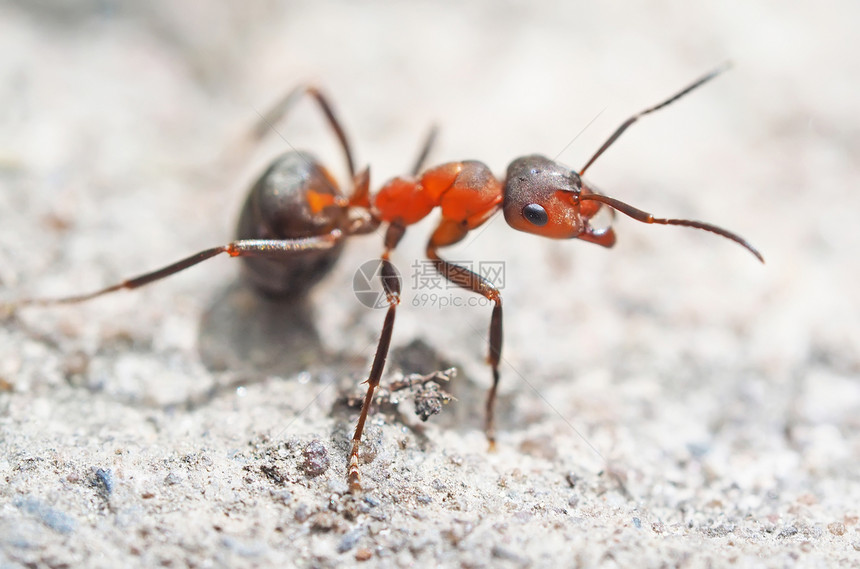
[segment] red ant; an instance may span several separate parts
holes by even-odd
[[[363,429],[388,353],[401,292],[400,280],[389,258],[408,227],[424,218],[435,208],[441,209],[441,219],[426,245],[426,255],[440,275],[457,286],[481,295],[493,303],[489,332],[489,361],[494,379],[487,395],[485,432],[491,447],[495,446],[494,409],[502,347],[502,299],[498,289],[482,276],[439,257],[438,249],[455,244],[501,210],[508,224],[515,229],[555,239],[579,238],[608,248],[616,243],[612,227],[592,227],[590,222],[605,206],[645,223],[687,226],[715,233],[738,243],[764,262],[760,253],[742,237],[714,225],[691,220],[658,218],[623,202],[596,192],[581,176],[638,118],[663,108],[723,72],[723,67],[702,77],[663,102],[628,118],[605,142],[578,173],[543,156],[533,155],[514,159],[503,179],[496,178],[485,164],[477,161],[450,162],[421,171],[434,137],[429,135],[410,176],[393,178],[371,197],[368,168],[356,173],[350,147],[342,127],[326,97],[314,87],[304,86],[295,89],[259,122],[256,132],[259,138],[306,94],[315,100],[338,139],[345,157],[353,188],[345,195],[327,170],[309,154],[292,151],[279,156],[252,187],[241,213],[235,242],[203,251],[170,265],[89,294],[53,299],[24,299],[11,306],[78,303],[121,289],[134,289],[176,273],[222,253],[243,258],[245,276],[265,294],[295,298],[307,292],[333,266],[348,236],[367,234],[386,224],[379,276],[389,305],[368,379],[368,386],[352,441],[348,470],[349,490],[360,491],[359,448]]]

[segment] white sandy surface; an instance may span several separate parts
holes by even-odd
[[[433,223],[413,227],[393,258],[404,274],[404,303],[398,314],[390,373],[458,367],[453,403],[422,425],[404,402],[372,415],[366,434],[365,495],[345,494],[346,453],[357,412],[342,403],[365,377],[384,315],[359,305],[350,289],[356,268],[382,251],[379,236],[356,239],[305,306],[270,304],[239,284],[237,262],[218,258],[153,286],[75,306],[22,310],[0,329],[0,567],[594,567],[856,567],[860,558],[860,286],[860,161],[860,51],[856,2],[609,3],[255,2],[201,2],[3,2],[0,10],[0,301],[86,292],[229,240],[245,190],[273,156],[291,146],[315,151],[343,179],[342,159],[312,104],[304,102],[263,148],[244,154],[236,151],[242,130],[286,90],[306,80],[321,84],[336,105],[362,164],[371,164],[373,187],[407,169],[430,123],[442,128],[431,162],[479,158],[500,175],[515,156],[541,152],[578,168],[621,121],[729,59],[734,68],[699,91],[633,126],[587,173],[603,192],[657,214],[706,220],[739,232],[764,252],[766,266],[735,245],[703,233],[616,220],[619,243],[610,251],[582,242],[552,242],[512,231],[499,217],[447,254],[452,260],[504,262],[505,342],[497,453],[488,453],[480,421],[489,372],[484,362],[490,308],[434,305],[407,281]],[[441,291],[447,302],[465,302],[469,295]]]

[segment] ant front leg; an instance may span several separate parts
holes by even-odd
[[[489,330],[489,350],[487,360],[492,369],[493,382],[488,392],[486,403],[485,431],[491,451],[495,449],[495,421],[494,416],[495,402],[500,375],[499,370],[503,339],[502,299],[499,290],[490,282],[478,274],[466,268],[442,259],[437,252],[438,248],[456,243],[463,239],[469,230],[463,223],[444,219],[431,236],[426,253],[428,258],[433,262],[436,269],[445,279],[461,288],[480,294],[494,303]]]
[[[390,224],[387,230],[385,238],[385,248],[381,258],[380,277],[388,306],[381,334],[368,378],[365,382],[368,386],[352,441],[351,451],[349,456],[347,477],[350,492],[355,493],[361,491],[361,482],[359,468],[359,454],[361,438],[366,420],[373,400],[373,394],[379,383],[383,372],[391,341],[397,306],[400,302],[401,286],[400,278],[389,259],[391,250],[395,248],[405,233],[405,227],[398,224]]]

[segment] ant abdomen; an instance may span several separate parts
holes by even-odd
[[[240,213],[236,234],[236,239],[294,239],[325,235],[348,224],[348,208],[342,205],[344,196],[329,172],[310,153],[288,152],[277,158],[255,183],[249,193]],[[342,241],[328,249],[300,251],[293,254],[287,259],[273,259],[251,256],[243,257],[243,275],[249,282],[266,295],[288,298],[299,298],[305,294],[328,273],[341,254],[344,245]],[[309,195],[332,197],[342,203],[331,203],[318,210],[309,201]]]

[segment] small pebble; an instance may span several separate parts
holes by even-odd
[[[113,475],[111,469],[105,469],[99,468],[95,470],[94,475],[93,484],[101,495],[106,498],[112,493],[113,487]]]
[[[845,525],[840,522],[835,522],[834,523],[830,523],[827,527],[830,533],[834,535],[841,536],[845,534]]]
[[[318,440],[313,440],[304,447],[303,451],[304,461],[302,464],[302,469],[309,477],[316,477],[326,472],[330,464],[326,447]]]
[[[372,556],[372,551],[366,548],[359,548],[355,554],[355,559],[358,561],[365,561],[369,560]]]
[[[346,533],[338,544],[337,549],[337,553],[344,553],[354,548],[360,538],[364,533],[364,528],[360,527]]]

